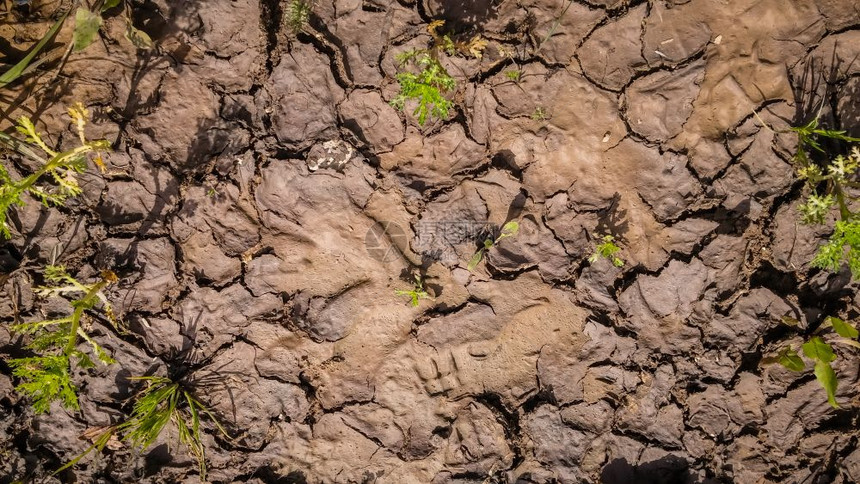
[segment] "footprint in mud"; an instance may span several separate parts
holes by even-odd
[[[493,327],[491,331],[476,331],[473,326],[449,321],[443,336],[436,330],[426,332],[424,342],[434,349],[420,355],[410,355],[414,369],[425,391],[431,396],[443,395],[453,399],[495,392],[510,404],[517,404],[538,390],[536,363],[541,351],[548,346],[559,346],[570,352],[577,352],[584,340],[581,327],[586,315],[560,293],[550,292],[530,293],[526,291],[528,284],[523,280],[508,286],[509,291],[498,291],[497,284],[485,297],[494,304],[492,319],[483,323],[482,328]],[[503,295],[518,292],[528,296],[514,303]]]
[[[484,386],[482,376],[483,362],[500,347],[491,341],[485,341],[438,350],[435,354],[415,363],[414,368],[423,385],[426,392],[432,396],[444,394],[456,399],[466,395],[480,392]]]
[[[462,383],[459,373],[459,367],[452,351],[443,351],[442,353],[429,357],[420,363],[416,363],[414,368],[422,382],[427,393],[432,396],[445,393],[460,387]]]

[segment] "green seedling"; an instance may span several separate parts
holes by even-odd
[[[829,404],[834,408],[840,408],[835,398],[838,383],[837,376],[831,364],[837,357],[831,343],[835,343],[860,348],[860,344],[857,340],[858,332],[855,326],[839,318],[828,316],[815,332],[820,334],[831,327],[837,338],[828,333],[828,342],[820,336],[813,336],[801,346],[802,354],[812,362],[816,378],[826,392]],[[805,370],[806,364],[794,348],[790,345],[781,349],[778,354],[765,360],[765,362],[775,362],[792,371],[800,372]],[[798,321],[789,317],[782,317],[783,322],[793,326],[797,325]]]
[[[24,206],[23,194],[28,193],[39,200],[44,206],[63,205],[66,198],[78,195],[82,192],[75,175],[85,170],[89,155],[94,154],[94,162],[103,169],[100,152],[110,150],[110,144],[107,140],[89,141],[85,138],[84,129],[90,113],[79,102],[75,107],[69,108],[69,114],[76,126],[80,145],[67,151],[57,152],[48,147],[30,119],[23,115],[19,120],[16,130],[24,136],[24,142],[0,132],[0,143],[22,155],[40,164],[40,168],[28,176],[16,181],[4,167],[0,164],[0,234],[9,239],[11,235],[7,221],[7,212],[12,205]],[[43,177],[52,179],[55,185],[39,184]],[[29,147],[34,146],[46,154],[47,159]]]
[[[415,282],[413,288],[410,290],[395,290],[395,296],[409,296],[411,300],[411,306],[416,307],[420,304],[419,299],[429,299],[431,298],[428,293],[424,289],[423,282],[420,276],[416,274],[414,277]]]
[[[400,86],[400,91],[389,103],[397,109],[403,111],[407,102],[416,100],[418,104],[412,114],[418,117],[419,125],[423,126],[428,118],[447,119],[454,103],[444,96],[455,89],[456,82],[445,69],[440,60],[441,53],[451,56],[459,54],[481,60],[489,41],[477,34],[467,41],[454,41],[449,34],[441,34],[437,31],[444,26],[445,21],[437,20],[430,23],[427,29],[433,39],[432,47],[425,49],[414,49],[398,54],[395,58],[399,72],[395,76]]]
[[[396,78],[400,86],[400,91],[390,102],[391,106],[404,111],[407,101],[417,100],[418,104],[413,113],[418,119],[419,124],[423,126],[428,117],[435,117],[439,119],[446,119],[453,107],[453,102],[444,97],[443,93],[452,91],[455,86],[455,81],[448,73],[434,54],[426,50],[410,50],[397,55],[398,66],[402,69],[410,63],[418,70],[417,74],[407,71],[397,73]]]
[[[519,82],[521,78],[522,74],[522,70],[518,70],[514,69],[516,70],[509,70],[505,72],[505,76],[510,80],[514,82]]]
[[[535,110],[530,116],[532,120],[537,121],[543,121],[548,119],[548,114],[546,110],[541,106],[539,106],[535,108]]]
[[[80,338],[91,346],[92,354],[105,366],[115,362],[111,356],[90,337],[83,322],[84,313],[100,305],[108,320],[116,327],[116,322],[110,305],[101,290],[118,279],[111,271],[103,271],[100,280],[92,284],[83,284],[67,273],[63,266],[48,265],[44,273],[45,279],[55,285],[37,288],[37,294],[44,296],[61,296],[75,294],[81,295],[70,302],[73,309],[71,315],[62,318],[11,325],[12,332],[33,336],[26,348],[34,352],[35,356],[7,360],[14,376],[21,380],[16,389],[31,399],[35,413],[47,412],[53,402],[59,400],[66,409],[79,410],[77,390],[71,380],[72,362],[76,361],[78,368],[91,368],[95,366],[89,355],[77,347]]]
[[[612,235],[605,235],[597,239],[601,242],[597,244],[593,253],[588,259],[589,263],[593,264],[601,258],[604,258],[612,262],[613,265],[617,267],[622,267],[625,262],[616,255],[621,249],[614,243],[615,239]]]
[[[477,266],[483,260],[485,252],[498,245],[500,241],[508,237],[514,236],[518,233],[519,225],[517,221],[510,221],[503,226],[499,236],[494,239],[488,238],[483,241],[483,246],[477,250],[468,263],[467,268],[470,271],[474,270]]]
[[[397,109],[403,111],[407,102],[416,100],[418,104],[413,113],[418,119],[419,125],[424,125],[428,117],[435,117],[442,120],[447,119],[454,104],[444,95],[454,90],[456,83],[441,63],[439,57],[441,51],[450,56],[455,55],[459,47],[463,47],[480,59],[486,42],[476,35],[469,44],[459,45],[453,41],[449,35],[441,35],[436,31],[444,25],[444,21],[437,20],[430,23],[427,28],[433,39],[433,45],[428,49],[414,49],[398,54],[395,58],[399,71],[395,77],[400,86],[400,91],[389,103]]]
[[[295,35],[302,31],[309,21],[311,12],[313,7],[313,3],[300,0],[292,0],[284,11],[283,22]]]
[[[857,177],[860,166],[860,149],[855,145],[847,155],[828,156],[822,145],[825,140],[833,140],[845,142],[860,142],[860,138],[853,138],[846,135],[844,131],[830,130],[819,128],[817,118],[803,126],[791,128],[798,138],[797,150],[793,160],[798,177],[804,181],[807,193],[806,200],[799,207],[801,222],[807,224],[823,224],[834,207],[838,210],[839,218],[827,243],[821,246],[811,262],[811,266],[833,271],[839,271],[843,264],[847,264],[854,279],[860,279],[860,213],[854,205],[858,199],[848,194],[847,189],[860,187]],[[824,155],[824,163],[813,160],[813,154]]]
[[[206,468],[205,449],[200,436],[201,415],[206,415],[215,425],[221,434],[230,439],[229,435],[214,416],[211,411],[178,383],[168,378],[159,376],[139,376],[130,379],[146,382],[146,386],[136,397],[130,418],[123,423],[106,428],[85,451],[56,471],[59,472],[74,465],[92,450],[101,451],[115,435],[122,435],[122,439],[143,452],[153,444],[168,423],[172,422],[177,431],[180,443],[184,445],[191,456],[197,460],[201,481],[206,481]]]

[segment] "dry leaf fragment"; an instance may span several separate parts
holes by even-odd
[[[80,434],[80,438],[95,444],[99,441],[101,437],[110,431],[110,436],[105,446],[112,451],[116,451],[123,448],[123,444],[118,438],[115,432],[115,427],[110,426],[104,427],[98,426],[100,427],[90,427]]]
[[[476,59],[481,59],[483,55],[483,52],[486,48],[488,44],[487,40],[482,38],[480,35],[475,35],[470,41],[468,45],[468,50]]]

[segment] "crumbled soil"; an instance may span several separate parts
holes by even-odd
[[[85,193],[65,207],[46,209],[33,201],[13,212],[14,236],[0,252],[0,352],[5,358],[23,355],[23,341],[7,329],[13,316],[33,321],[63,306],[33,295],[44,265],[55,257],[84,281],[109,267],[121,278],[107,293],[131,332],[121,335],[93,317],[91,331],[119,363],[78,373],[82,411],[36,415],[15,391],[8,365],[0,362],[0,482],[197,482],[197,467],[171,433],[145,451],[107,450],[54,477],[50,472],[85,448],[81,432],[120,421],[138,387],[127,377],[145,374],[187,374],[190,387],[236,438],[227,440],[205,423],[210,482],[351,483],[850,483],[860,481],[857,354],[840,347],[838,409],[831,408],[814,376],[763,364],[763,358],[800,335],[779,322],[787,314],[810,330],[827,314],[857,317],[860,300],[847,272],[835,274],[810,269],[807,263],[828,230],[797,224],[796,208],[802,193],[789,162],[797,140],[781,131],[818,113],[827,123],[860,137],[860,8],[855,0],[573,1],[550,39],[536,49],[568,2],[560,0],[418,0],[318,0],[305,30],[296,36],[279,21],[287,3],[273,0],[134,0],[134,22],[157,43],[153,51],[138,51],[125,39],[122,15],[108,15],[99,41],[71,57],[59,77],[47,69],[2,93],[3,128],[28,113],[56,146],[74,145],[64,108],[80,100],[95,113],[88,134],[113,143],[106,172],[81,175]],[[489,42],[482,58],[444,57],[447,70],[457,79],[456,112],[424,127],[387,104],[396,92],[394,54],[432,42],[426,26],[438,18],[461,40],[480,34]],[[3,17],[1,49],[14,61],[48,28],[61,1],[32,1],[29,14],[19,9]],[[448,229],[455,224],[499,226],[519,220],[520,234],[500,241],[472,273],[465,268],[481,237]],[[587,262],[598,234],[615,234],[625,263]],[[409,290],[414,273],[422,274],[431,298],[414,307],[394,290]],[[70,38],[71,21],[58,37],[57,46]],[[517,83],[505,74],[515,68],[523,72]]]

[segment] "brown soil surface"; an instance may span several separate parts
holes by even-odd
[[[794,373],[761,360],[799,337],[779,322],[787,314],[808,327],[829,314],[857,317],[860,298],[847,270],[837,274],[810,269],[808,262],[827,231],[796,223],[801,190],[790,163],[797,138],[780,132],[820,110],[822,118],[860,137],[860,5],[854,0],[575,0],[538,51],[568,1],[318,0],[304,32],[295,35],[279,21],[288,3],[274,0],[133,0],[133,17],[157,44],[153,51],[138,51],[124,39],[124,18],[108,14],[100,40],[70,57],[58,79],[48,69],[2,92],[3,129],[20,114],[29,114],[55,145],[74,145],[65,106],[81,100],[96,116],[88,131],[113,143],[106,174],[87,171],[84,194],[63,207],[46,209],[34,201],[13,211],[13,236],[0,251],[0,349],[3,359],[24,355],[21,338],[7,329],[14,315],[31,322],[63,306],[33,295],[44,265],[55,256],[83,281],[110,267],[121,279],[107,292],[131,334],[118,334],[94,318],[91,330],[119,363],[75,374],[83,409],[36,415],[14,388],[8,365],[0,363],[0,482],[198,482],[196,465],[170,433],[142,454],[126,448],[87,458],[73,470],[51,477],[51,471],[87,447],[80,433],[121,420],[137,387],[127,377],[144,374],[188,374],[194,391],[236,438],[230,442],[204,424],[211,483],[851,483],[860,481],[860,360],[848,348],[837,361],[840,410],[831,408],[811,371]],[[482,59],[444,56],[445,67],[458,80],[452,117],[423,126],[387,104],[397,92],[395,54],[431,44],[426,25],[436,18],[463,40],[480,33],[489,42]],[[6,13],[0,30],[0,49],[12,62],[42,35],[60,2],[34,2],[30,12]],[[497,244],[473,272],[465,269],[479,242],[470,229],[519,220],[520,233]],[[587,262],[598,234],[615,234],[625,266]],[[430,298],[413,307],[394,291],[409,289],[415,272],[423,275]],[[505,74],[515,68],[523,72],[517,83]],[[71,21],[57,43],[70,39]]]

